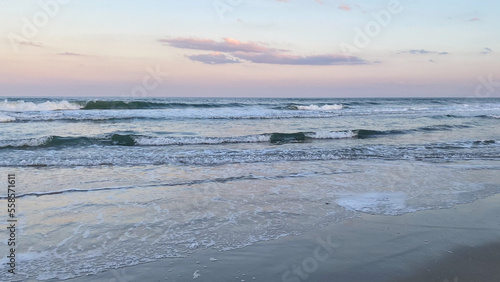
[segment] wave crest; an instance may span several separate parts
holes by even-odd
[[[78,110],[84,107],[81,105],[64,100],[62,101],[54,102],[48,101],[41,103],[26,102],[22,100],[18,101],[11,101],[5,100],[2,102],[0,102],[0,111],[11,111],[15,112],[34,111],[45,111],[68,110]]]
[[[111,110],[115,109],[119,110],[142,109],[173,109],[196,108],[212,108],[235,107],[241,107],[242,105],[238,103],[228,103],[224,104],[208,103],[186,103],[170,102],[166,103],[158,102],[134,101],[103,101],[98,100],[94,101],[88,101],[83,108],[85,110]]]
[[[0,123],[4,123],[11,122],[15,121],[16,119],[17,118],[6,115],[1,115],[0,113]]]
[[[328,111],[339,110],[343,109],[343,105],[342,104],[324,105],[320,106],[311,104],[312,105],[306,106],[296,106],[297,109],[300,110],[322,111]]]
[[[208,145],[227,144],[268,142],[278,144],[294,142],[303,142],[309,139],[335,139],[356,137],[358,135],[352,131],[345,131],[331,132],[325,131],[323,132],[309,132],[287,133],[272,133],[242,136],[218,137],[167,137],[118,134],[110,134],[105,136],[95,137],[72,137],[48,136],[36,138],[16,140],[8,140],[0,141],[0,148],[44,147],[73,146],[87,146],[91,145],[114,146],[158,146],[181,145]]]

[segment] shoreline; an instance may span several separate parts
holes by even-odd
[[[199,250],[186,258],[162,259],[152,262],[70,279],[65,281],[257,281],[440,281],[500,281],[500,270],[497,266],[500,262],[500,217],[498,213],[500,201],[500,193],[468,204],[460,204],[448,209],[427,210],[396,216],[389,216],[362,214],[360,217],[333,224],[295,236],[290,236],[274,240],[261,242],[239,249],[228,251],[218,251],[211,249]]]

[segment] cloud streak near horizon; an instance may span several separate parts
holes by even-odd
[[[290,65],[356,65],[366,64],[370,63],[356,56],[346,56],[334,54],[330,54],[303,56],[291,54],[289,50],[271,48],[262,43],[248,42],[243,42],[230,38],[223,38],[223,40],[218,42],[210,39],[180,38],[174,38],[172,39],[159,39],[158,41],[168,46],[184,49],[211,51],[215,53],[206,54],[192,55],[187,56],[190,60],[201,62],[205,64],[229,64],[240,63],[244,60],[252,63],[265,64]]]
[[[30,41],[18,41],[19,46],[20,45],[34,47],[40,48],[44,46],[43,45],[42,43],[38,43]]]
[[[400,52],[397,54],[401,54],[405,53],[415,55],[426,55],[433,54],[442,55],[446,55],[451,54],[445,51],[441,52],[431,51],[423,49],[411,49],[411,50]]]
[[[84,56],[81,54],[70,52],[62,52],[64,53],[59,53],[56,55],[65,56]]]
[[[228,64],[241,63],[240,59],[234,58],[233,58],[225,54],[219,52],[216,52],[208,54],[203,54],[188,56],[187,57],[193,61],[196,61],[201,62],[205,64]]]
[[[486,47],[481,51],[481,54],[489,54],[493,52],[494,51],[490,48]]]
[[[187,49],[203,50],[207,50],[221,52],[234,52],[238,51],[247,52],[266,52],[283,51],[287,50],[281,50],[269,48],[263,45],[260,45],[252,42],[248,43],[244,43],[234,39],[230,38],[223,38],[223,42],[217,42],[213,40],[207,39],[181,38],[176,38],[174,39],[159,39],[158,41],[169,45],[173,47]]]

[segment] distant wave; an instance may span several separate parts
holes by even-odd
[[[317,105],[312,104],[307,106],[301,105],[291,105],[286,107],[287,109],[294,110],[299,110],[318,111],[332,111],[344,109],[342,104],[336,104],[330,105],[328,104],[319,106]]]
[[[255,120],[278,119],[311,119],[330,118],[340,116],[337,114],[324,112],[316,114],[272,114],[255,112],[251,113],[233,113],[219,114],[215,112],[198,115],[190,115],[187,113],[177,113],[172,115],[155,113],[153,114],[148,114],[143,112],[136,114],[129,114],[119,113],[115,115],[98,114],[96,115],[45,115],[19,114],[14,117],[6,117],[4,122],[36,122],[59,121],[76,122],[87,121],[91,122],[110,121],[141,120],[174,120],[183,119],[206,120]]]
[[[11,101],[5,100],[2,102],[0,102],[0,111],[12,111],[16,112],[33,111],[44,111],[67,110],[78,110],[84,107],[77,103],[72,103],[64,100],[55,102],[48,101],[41,103],[26,102],[21,100],[19,101]]]
[[[0,111],[12,111],[16,112],[33,111],[46,111],[69,110],[113,110],[136,109],[172,109],[195,108],[212,108],[235,107],[242,107],[245,105],[238,103],[227,103],[223,104],[217,103],[165,103],[157,102],[135,101],[120,101],[122,100],[110,101],[95,100],[91,101],[76,101],[70,102],[65,100],[59,101],[47,101],[39,103],[30,102],[26,102],[22,100],[16,101],[11,101],[5,100],[0,103]]]
[[[127,102],[121,101],[88,101],[83,108],[84,110],[105,109],[152,109],[161,108],[165,105],[161,103],[148,102],[136,101]]]
[[[496,119],[500,119],[500,115],[487,115],[485,116],[480,116],[483,117]]]
[[[349,106],[354,106],[375,105],[381,105],[382,103],[383,102],[373,101],[354,101],[350,102],[344,102],[344,105]]]
[[[327,105],[319,106],[315,105],[303,106],[298,106],[296,107],[300,110],[307,110],[322,111],[339,110],[343,109],[343,105],[339,104],[336,104],[332,105]]]
[[[361,139],[368,138],[372,138],[385,135],[389,135],[404,134],[408,132],[407,130],[388,130],[384,131],[380,130],[369,130],[361,129],[356,131],[356,136]]]
[[[474,145],[488,145],[495,144],[498,142],[495,140],[478,140],[473,142]]]
[[[224,104],[212,103],[164,103],[156,102],[134,101],[88,101],[83,108],[85,110],[90,110],[99,109],[103,110],[110,109],[169,109],[196,108],[211,108],[234,107],[241,107],[244,105],[237,103],[228,103]]]
[[[491,119],[500,119],[500,115],[492,115],[494,114],[486,115],[457,115],[449,114],[446,114],[442,115],[437,115],[431,116],[432,118],[437,119],[453,118],[454,119],[472,118]]]
[[[445,125],[437,125],[422,127],[411,129],[405,129],[383,130],[369,130],[361,129],[355,131],[357,137],[361,139],[365,138],[369,138],[382,136],[387,135],[391,135],[408,134],[418,132],[446,131],[455,129],[460,128],[467,128],[470,126],[464,125],[449,125],[443,124]]]

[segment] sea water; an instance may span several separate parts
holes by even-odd
[[[171,257],[184,257],[205,247],[226,251],[265,241],[291,236],[365,213],[395,216],[420,210],[449,208],[461,203],[468,203],[500,192],[500,99],[447,98],[365,99],[165,98],[130,99],[114,98],[5,98],[0,98],[0,176],[5,178],[4,189],[0,191],[0,204],[7,221],[7,174],[16,175],[17,217],[16,279],[64,279]],[[10,280],[4,255],[0,280]],[[0,241],[1,254],[8,254],[7,237]]]

